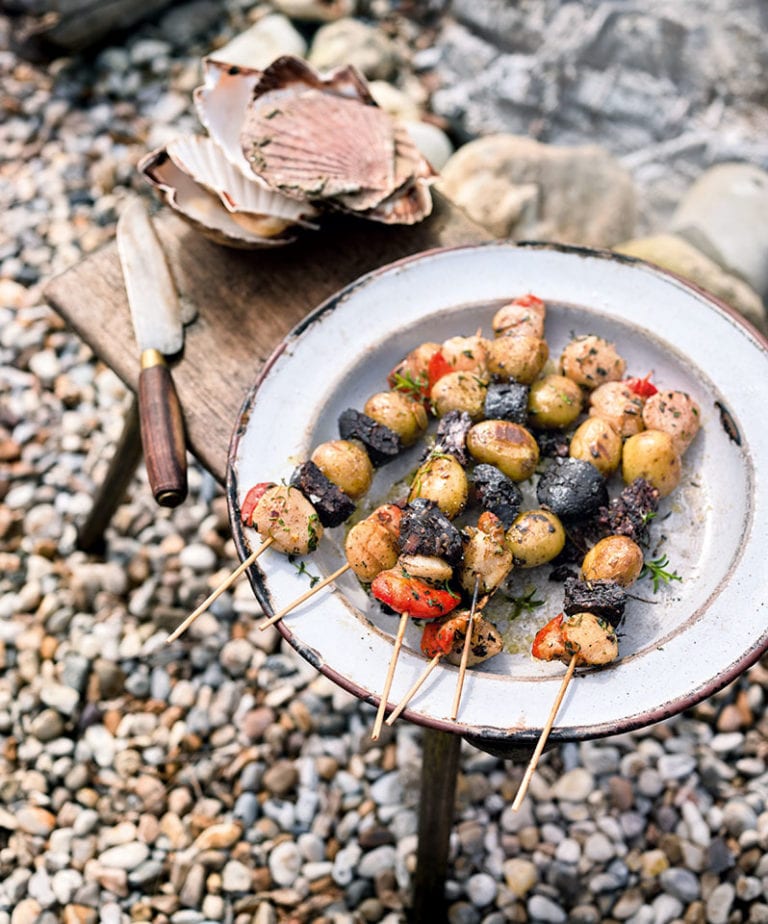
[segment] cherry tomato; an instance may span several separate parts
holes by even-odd
[[[439,349],[430,359],[428,367],[428,384],[430,392],[436,382],[445,375],[455,371],[454,367],[446,360],[442,352]]]
[[[631,378],[627,379],[627,385],[633,393],[643,398],[647,398],[657,393],[658,390],[654,384],[649,381],[654,372],[650,372],[643,378]]]
[[[397,569],[389,569],[379,573],[372,582],[371,589],[374,597],[400,614],[406,613],[410,616],[421,619],[432,619],[445,615],[456,607],[460,601],[460,596],[451,591],[438,588],[422,580],[408,575]]]
[[[544,301],[530,293],[526,295],[518,297],[512,300],[512,304],[518,305],[522,307],[529,307],[539,309],[544,309]]]
[[[455,634],[454,627],[449,623],[433,620],[424,626],[421,642],[421,651],[427,658],[432,658],[438,655],[447,655],[452,649],[454,642]]]
[[[560,658],[565,654],[565,646],[562,629],[564,614],[560,613],[546,624],[535,636],[531,650],[534,657],[543,660],[552,660]]]
[[[241,521],[247,525],[251,525],[253,513],[258,502],[269,487],[275,483],[265,482],[253,486],[247,493],[241,508]]]

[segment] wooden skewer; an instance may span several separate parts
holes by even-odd
[[[454,699],[450,718],[454,721],[457,717],[468,663],[468,659],[471,647],[471,643],[480,579],[478,574],[475,581],[471,606],[467,625],[465,638],[463,647]]]
[[[554,723],[557,714],[575,669],[577,656],[575,653],[571,658],[554,703],[522,780],[514,801],[511,807],[513,811],[519,810],[527,792],[530,782]]]
[[[330,575],[312,587],[307,591],[277,613],[260,623],[259,628],[262,631],[278,621],[289,612],[331,583],[344,573],[350,568],[350,564],[346,563]]]
[[[258,559],[261,554],[272,544],[273,538],[269,537],[256,549],[234,570],[228,576],[193,612],[186,617],[183,621],[166,639],[166,644],[170,644],[186,631],[189,627],[202,613],[206,611],[215,600],[236,581],[239,576]]]
[[[429,662],[427,666],[418,679],[408,691],[393,711],[388,717],[385,724],[391,726],[399,716],[424,683],[443,656],[442,654],[436,654]]]
[[[381,730],[393,679],[396,663],[399,655],[408,621],[409,617],[408,613],[404,611],[401,616],[394,644],[394,649],[390,661],[372,733],[371,740],[375,741],[379,738]]]

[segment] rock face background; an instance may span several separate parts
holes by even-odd
[[[559,2],[555,0],[509,4],[501,0],[454,0],[436,43],[441,53],[436,68],[441,84],[431,99],[434,111],[447,118],[464,140],[501,131],[527,136],[553,145],[579,145],[596,142],[618,158],[632,174],[638,189],[639,232],[655,230],[670,217],[685,190],[705,168],[724,161],[747,161],[768,170],[768,44],[768,6],[760,0],[681,0],[677,2]]]

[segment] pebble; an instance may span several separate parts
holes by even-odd
[[[273,849],[269,856],[269,871],[275,883],[280,886],[289,886],[293,885],[299,874],[302,862],[301,854],[297,845],[292,841],[284,841]]]
[[[308,61],[319,70],[327,70],[347,64],[355,65],[367,78],[374,80],[388,80],[394,73],[398,63],[399,56],[395,44],[380,30],[359,20],[348,18],[344,18],[323,26],[316,33],[309,51]]]
[[[589,771],[582,767],[577,767],[561,775],[553,787],[553,797],[568,802],[583,803],[594,788],[594,777]]]
[[[706,901],[706,906],[707,920],[708,924],[724,924],[728,921],[731,908],[735,898],[735,888],[731,883],[723,882],[718,885],[714,888]]]
[[[561,924],[567,920],[567,913],[557,902],[543,895],[534,895],[527,901],[527,908],[528,914],[531,920],[542,922],[545,924]]]
[[[104,866],[124,870],[133,870],[147,859],[149,855],[149,849],[147,845],[141,842],[133,841],[109,848],[101,853],[98,858],[100,864]]]

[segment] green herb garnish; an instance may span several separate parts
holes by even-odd
[[[303,560],[293,565],[296,567],[298,575],[306,575],[310,580],[310,589],[314,587],[320,580],[320,576],[311,574],[307,569],[306,564]]]
[[[544,605],[545,601],[535,599],[536,587],[530,587],[521,595],[511,599],[514,610],[511,618],[516,618],[524,612],[529,612],[539,607]]]
[[[682,577],[674,571],[667,570],[669,563],[668,556],[664,555],[658,558],[644,563],[640,577],[650,576],[653,584],[653,591],[657,592],[662,583],[667,584],[673,581],[682,581]]]
[[[424,390],[427,383],[425,379],[417,379],[409,372],[401,373],[395,372],[393,376],[394,385],[392,390],[405,393],[415,398],[423,398],[424,394]]]

